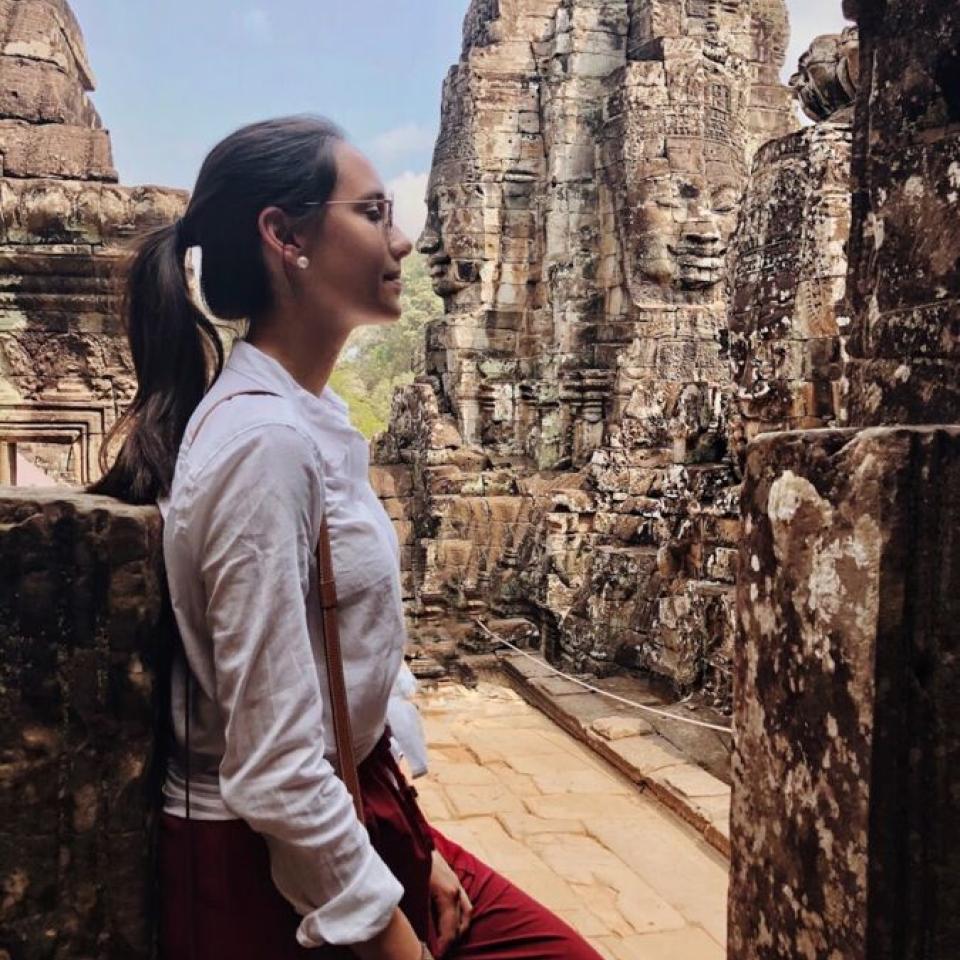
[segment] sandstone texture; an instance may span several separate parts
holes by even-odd
[[[95,86],[80,28],[66,0],[1,0],[0,5],[0,482],[16,483],[17,462],[36,465],[53,481],[80,486],[99,477],[98,456],[103,437],[135,390],[134,375],[120,320],[114,272],[128,239],[147,227],[176,218],[186,202],[184,192],[155,187],[118,186],[109,136],[88,96]]]
[[[682,689],[705,682],[728,699],[737,530],[737,470],[730,440],[736,394],[727,357],[727,256],[757,146],[796,127],[787,89],[778,83],[787,37],[786,9],[781,1],[730,2],[662,0],[504,0],[470,5],[461,60],[448,75],[428,197],[430,217],[419,248],[429,255],[436,291],[445,298],[445,314],[427,332],[423,375],[398,398],[389,431],[377,443],[376,461],[409,476],[404,528],[410,607],[420,640],[443,636],[482,646],[472,618],[528,622],[528,632],[553,660],[603,673],[621,666],[646,668]]]
[[[863,39],[863,74],[873,79],[860,93],[853,153],[855,183],[851,240],[850,355],[851,422],[856,425],[891,423],[960,423],[960,207],[960,16],[954,4],[931,2],[856,3]]]
[[[736,742],[731,837],[733,847],[730,957],[739,960],[821,957],[868,958],[953,957],[960,942],[956,913],[960,814],[957,767],[960,756],[957,655],[960,644],[960,427],[903,428],[788,433],[761,438],[751,445],[744,494],[745,534],[742,546],[738,609],[743,634],[737,657]]]
[[[730,354],[737,391],[739,422],[735,431],[739,443],[771,430],[814,429],[846,421],[845,384],[843,378],[844,304],[850,224],[850,158],[854,98],[858,79],[858,41],[855,27],[838,36],[820,36],[805,55],[790,83],[814,125],[766,144],[756,155],[728,265]]]
[[[960,448],[956,237],[957,192],[948,181],[960,138],[956,101],[960,11],[952,4],[862,0],[845,6],[859,20],[861,78],[852,125],[850,184],[853,200],[846,299],[839,310],[850,319],[846,334],[837,323],[845,364],[839,395],[848,430],[804,430],[758,437],[748,449],[737,607],[742,634],[737,649],[729,956],[734,960],[950,958],[960,955],[960,897],[957,661],[960,585]],[[845,87],[841,40],[816,42],[806,63],[820,95],[800,94],[810,116],[820,117]],[[838,128],[832,116],[803,134],[811,143]],[[763,329],[748,311],[746,335]],[[823,66],[831,49],[838,67]]]
[[[0,955],[25,960],[70,957],[148,958],[152,955],[154,906],[150,839],[159,800],[155,740],[164,696],[153,689],[175,640],[165,615],[159,515],[155,509],[126,507],[106,498],[0,488],[0,917]]]

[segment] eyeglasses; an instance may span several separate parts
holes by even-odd
[[[359,200],[335,200],[307,202],[302,205],[312,207],[331,205],[349,205],[357,207],[362,206],[370,208],[377,208],[380,219],[384,229],[388,233],[392,231],[395,223],[394,216],[395,199],[393,195]]]

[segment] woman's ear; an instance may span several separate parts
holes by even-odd
[[[288,216],[279,207],[268,207],[261,211],[258,217],[258,227],[261,238],[267,250],[271,252],[285,265],[295,265],[297,260],[303,253],[300,237],[295,234],[290,228]]]

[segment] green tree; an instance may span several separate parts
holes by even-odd
[[[361,328],[353,334],[331,379],[330,385],[349,405],[352,423],[368,438],[384,430],[388,423],[392,397],[395,389],[413,380],[413,362],[416,351],[422,344],[426,322],[443,314],[442,300],[433,293],[425,256],[412,253],[404,262],[403,271],[404,290],[401,298],[402,316],[396,323]]]

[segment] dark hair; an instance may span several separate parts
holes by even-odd
[[[275,205],[302,221],[322,215],[322,202],[330,198],[337,181],[335,147],[344,137],[336,126],[321,117],[295,116],[246,125],[217,144],[205,159],[184,216],[178,221],[146,233],[133,255],[124,279],[124,316],[138,387],[131,403],[106,436],[100,451],[101,478],[87,492],[111,495],[132,503],[150,503],[169,492],[181,440],[189,418],[224,366],[223,348],[216,328],[190,299],[184,263],[187,248],[202,247],[202,295],[212,314],[220,320],[253,319],[270,307],[273,295],[261,248],[257,217],[264,208]],[[124,438],[115,462],[108,467],[108,446],[119,437]]]

